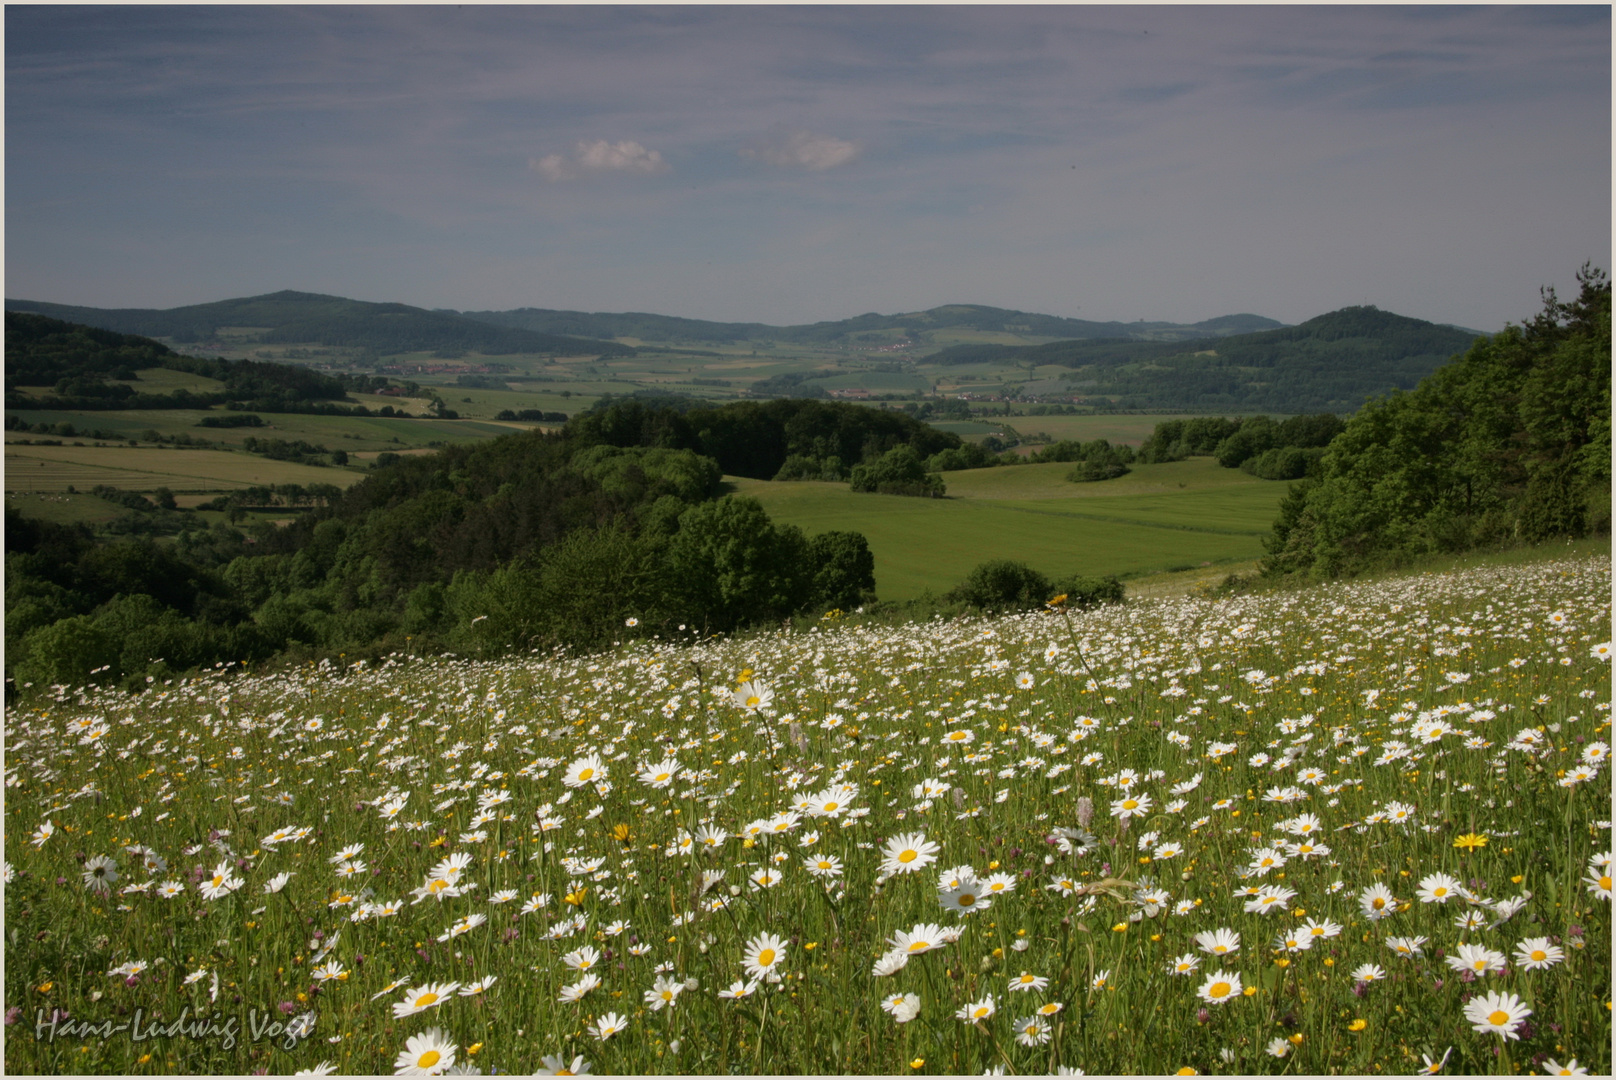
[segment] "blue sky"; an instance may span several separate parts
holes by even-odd
[[[972,302],[1089,319],[1190,321],[1247,311],[1293,323],[1353,303],[1488,331],[1532,315],[1543,283],[1571,293],[1582,261],[1611,266],[1611,32],[1609,7],[289,7],[10,7],[6,8],[6,296],[105,307],[171,307],[287,288],[455,309],[535,306],[789,324]]]

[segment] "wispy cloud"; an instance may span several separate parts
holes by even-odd
[[[861,148],[856,143],[824,134],[816,134],[806,131],[796,131],[772,137],[740,151],[741,157],[760,161],[777,168],[823,171],[850,163],[858,157]]]
[[[670,167],[658,151],[649,149],[637,142],[628,140],[613,143],[605,140],[579,140],[570,156],[557,153],[530,160],[529,167],[554,183],[596,173],[615,172],[649,175],[667,171]]]

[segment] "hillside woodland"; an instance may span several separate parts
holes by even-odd
[[[607,645],[631,616],[651,627],[711,633],[809,611],[855,606],[874,595],[873,559],[862,535],[832,532],[810,537],[793,527],[775,526],[755,500],[720,497],[722,474],[770,478],[793,451],[863,461],[902,447],[913,456],[959,445],[959,439],[902,415],[843,403],[784,401],[692,408],[686,398],[675,409],[625,399],[573,419],[560,433],[527,433],[387,463],[345,492],[325,491],[285,527],[190,529],[168,545],[143,536],[95,537],[89,531],[27,520],[7,508],[7,662],[21,681],[48,682],[107,679],[306,651],[370,652],[406,646],[485,655],[561,645],[586,648]]]
[[[1580,295],[1566,303],[1545,289],[1543,308],[1532,320],[1480,341],[1412,389],[1373,400],[1354,415],[1321,455],[1317,474],[1292,488],[1269,541],[1268,574],[1338,576],[1430,553],[1609,531],[1611,467],[1611,287],[1605,273],[1586,265],[1579,274]]]

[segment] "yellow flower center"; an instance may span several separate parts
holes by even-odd
[[[1137,800],[1128,799],[1123,801],[1122,805],[1124,810],[1132,810],[1137,808],[1138,804]]]
[[[752,695],[747,698],[746,703],[747,707],[757,707],[761,702],[761,698],[756,695]]]
[[[1230,983],[1220,981],[1212,985],[1209,989],[1209,995],[1213,997],[1223,997],[1228,995],[1232,991],[1232,987]]]
[[[918,852],[912,849],[908,849],[901,853],[898,857],[898,862],[906,864],[912,861],[918,857]]]
[[[1612,877],[1608,874],[1604,874],[1599,880],[1600,888],[1607,891],[1611,890],[1612,886]]]
[[[1376,896],[1372,902],[1372,907],[1377,910],[1382,909],[1385,905],[1385,899]]]
[[[913,953],[922,952],[927,950],[931,947],[931,943],[924,941],[912,941],[909,947],[908,952]]]
[[[767,967],[773,964],[776,956],[775,950],[771,949],[762,949],[758,955],[757,962],[758,966],[763,967]]]
[[[1501,1010],[1497,1010],[1489,1014],[1488,1019],[1489,1024],[1496,1026],[1504,1026],[1510,1021],[1510,1015],[1506,1012]]]
[[[441,1054],[435,1050],[428,1050],[418,1059],[418,1066],[422,1068],[430,1068],[436,1065],[441,1058]]]
[[[580,772],[579,777],[580,781],[587,781],[591,779],[594,774],[594,770],[591,768],[585,768]]]
[[[438,999],[438,995],[434,993],[425,993],[418,998],[415,1003],[419,1007],[423,1007],[433,1005]]]
[[[960,906],[965,907],[973,906],[977,899],[973,894],[965,893],[959,899]]]
[[[1531,959],[1534,961],[1541,962],[1547,959],[1547,955],[1544,950],[1538,949],[1540,950],[1533,950],[1531,954]]]

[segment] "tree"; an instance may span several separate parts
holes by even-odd
[[[875,492],[887,494],[941,497],[946,489],[941,477],[927,473],[925,463],[914,449],[902,444],[887,451],[874,461],[853,467],[850,486],[854,492]]]
[[[793,526],[777,527],[771,522],[761,504],[753,499],[730,496],[689,508],[680,516],[678,533],[669,542],[668,571],[677,591],[676,602],[692,622],[714,631],[726,631],[751,622],[784,617],[800,609],[809,598],[812,585],[806,555],[806,542],[801,531]]]
[[[813,569],[811,605],[825,609],[845,609],[854,608],[873,596],[875,588],[874,559],[865,536],[855,532],[833,531],[816,535],[808,540],[807,559]]]
[[[947,595],[948,599],[987,611],[1032,609],[1040,607],[1052,597],[1051,583],[1045,576],[1021,562],[1010,560],[993,560],[976,566],[963,582]]]

